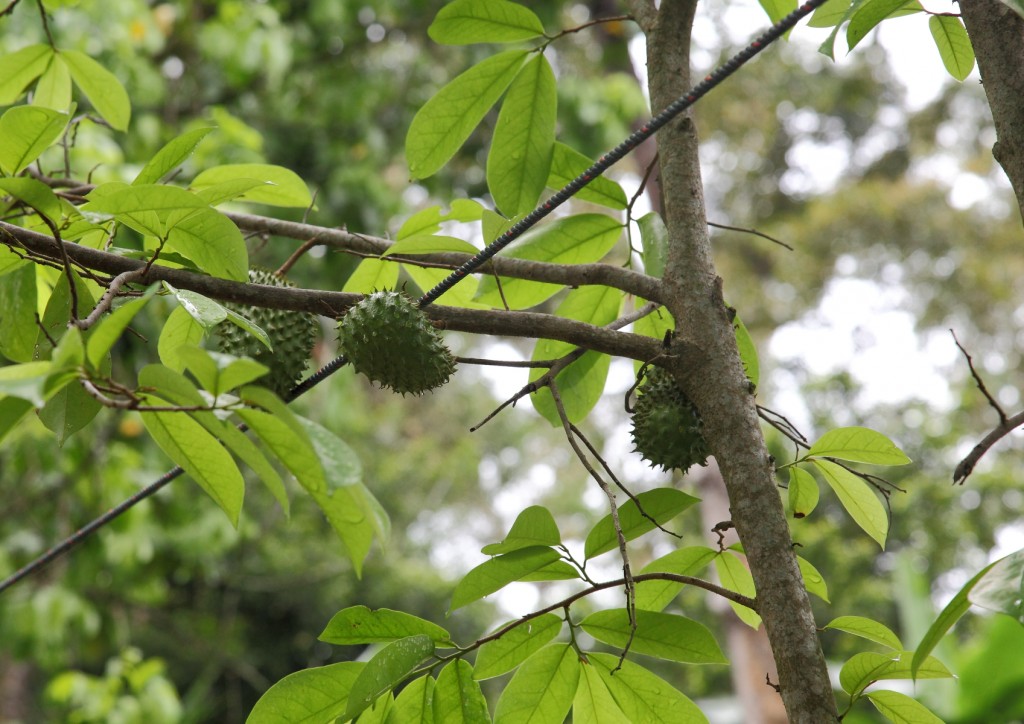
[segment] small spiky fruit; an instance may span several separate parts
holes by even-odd
[[[648,367],[643,384],[638,389],[637,399],[632,416],[633,425],[632,434],[636,452],[640,452],[643,458],[650,461],[652,467],[659,466],[666,470],[675,468],[684,471],[695,464],[705,465],[709,451],[702,434],[702,421],[695,407],[668,372],[659,367]]]
[[[314,314],[249,306],[232,303],[224,303],[227,307],[248,319],[265,331],[274,349],[269,349],[250,333],[229,321],[225,321],[217,326],[214,342],[220,351],[237,356],[247,356],[268,367],[271,371],[258,382],[283,395],[289,391],[300,378],[310,357],[316,338],[319,325]],[[280,287],[290,287],[294,285],[268,269],[254,268],[249,271],[249,283]]]
[[[383,291],[371,294],[348,310],[339,323],[339,347],[355,369],[380,385],[400,393],[418,395],[445,384],[455,370],[454,359],[438,333],[427,318],[406,295],[396,292]]]

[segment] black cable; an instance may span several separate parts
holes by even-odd
[[[670,121],[693,104],[827,0],[810,0],[778,22],[621,143],[466,262],[419,299],[418,306],[422,309],[431,304],[463,278],[473,272],[637,147]],[[48,564],[78,544],[86,537],[145,499],[151,496],[184,472],[179,465],[145,488],[86,525],[5,579],[0,584],[0,593]],[[342,354],[291,389],[283,398],[288,404],[346,365],[347,360]]]

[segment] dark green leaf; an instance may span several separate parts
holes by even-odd
[[[710,631],[700,623],[682,616],[647,610],[636,609],[636,628],[630,644],[631,651],[672,661],[687,663],[728,663]],[[578,624],[595,639],[616,647],[625,647],[630,640],[631,628],[628,609],[609,609],[590,614]]]
[[[352,684],[349,693],[348,702],[344,715],[348,718],[354,718],[371,705],[381,695],[391,690],[400,683],[420,664],[434,652],[434,643],[430,637],[425,635],[415,635],[392,642],[384,647],[370,659]]]
[[[499,590],[510,583],[520,580],[525,576],[559,559],[558,551],[542,546],[533,546],[496,557],[474,568],[458,583],[452,596],[450,611],[453,611]]]
[[[343,662],[296,672],[285,677],[268,689],[258,701],[246,720],[246,724],[294,724],[298,722],[329,722],[344,714],[350,690],[366,665],[361,662]]]
[[[522,662],[549,642],[558,634],[562,626],[562,619],[555,614],[546,613],[507,632],[499,639],[485,643],[479,650],[474,671],[474,677],[479,680],[489,679],[505,673],[519,666]]]
[[[568,713],[576,691],[580,672],[580,664],[577,653],[568,644],[551,644],[541,649],[524,661],[498,699],[494,719],[494,724],[529,724],[535,722],[562,722]]]
[[[530,10],[518,4],[504,0],[454,0],[441,9],[428,29],[428,36],[437,43],[455,45],[490,42],[500,43],[520,41],[543,35],[544,29],[538,17]]]
[[[491,721],[486,700],[474,676],[473,667],[463,659],[456,659],[445,666],[438,677],[433,700],[433,710],[435,721],[454,724],[487,724]]]
[[[38,308],[36,282],[36,265],[26,265],[0,277],[0,353],[9,360],[15,362],[28,362],[34,358],[36,340],[39,332],[35,320]]]
[[[93,396],[89,395],[81,385],[76,383],[64,386],[50,398],[39,412],[39,419],[47,428],[55,433],[58,446],[62,447],[68,438],[91,422],[103,407]]]
[[[618,512],[623,534],[627,541],[632,540],[654,529],[656,524],[663,525],[679,514],[699,501],[699,499],[672,488],[659,488],[638,494],[635,499],[641,504],[639,509],[636,501],[630,500],[620,507]],[[588,534],[585,544],[585,555],[588,560],[618,547],[618,540],[610,513],[600,520]]]

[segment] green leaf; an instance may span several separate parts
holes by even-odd
[[[693,702],[665,681],[646,669],[628,660],[619,661],[619,656],[605,653],[587,653],[588,658],[619,706],[631,722],[644,722],[648,724],[707,724],[707,718]]]
[[[524,582],[536,582],[543,581],[583,579],[579,571],[572,565],[564,561],[559,560],[545,566],[532,573],[525,576],[520,580]]]
[[[42,407],[46,401],[46,394],[45,390],[47,379],[52,371],[52,364],[48,361],[37,361],[0,367],[0,396],[9,396],[21,398],[30,402],[36,407]]]
[[[365,606],[360,605],[343,609],[334,615],[318,638],[324,642],[339,645],[353,645],[377,643],[388,643],[399,639],[421,634],[429,636],[435,645],[448,648],[453,645],[450,635],[444,628],[411,614],[387,609],[372,610]]]
[[[176,223],[168,232],[165,248],[169,251],[176,251],[194,263],[200,270],[217,277],[238,281],[248,281],[248,254],[244,240],[239,229],[224,215],[208,207],[197,210]]]
[[[691,576],[696,575],[714,560],[717,554],[715,550],[702,546],[690,546],[677,549],[647,564],[640,570],[638,574],[656,573],[660,572]],[[638,581],[635,591],[635,603],[638,608],[653,611],[661,611],[677,596],[685,584],[671,581],[655,581]]]
[[[855,11],[847,28],[847,41],[849,50],[853,50],[856,46],[874,27],[887,18],[899,16],[914,12],[924,11],[918,0],[866,0]]]
[[[515,668],[558,635],[563,623],[562,619],[552,613],[546,613],[507,632],[500,638],[483,644],[479,650],[474,671],[474,679],[483,680],[499,676]],[[503,628],[507,623],[498,628]]]
[[[96,187],[89,195],[89,202],[81,207],[82,210],[118,216],[148,211],[163,213],[180,210],[209,209],[208,204],[192,192],[173,186],[154,184],[142,184],[131,186],[111,183]]]
[[[581,671],[576,692],[573,703],[573,724],[630,724],[630,720],[616,703],[597,670],[586,661],[581,661]]]
[[[491,721],[486,700],[474,676],[473,667],[463,659],[456,659],[445,666],[438,677],[433,700],[433,712],[435,720],[447,724],[487,724]]]
[[[0,353],[9,360],[15,362],[29,362],[34,358],[35,346],[38,331],[35,320],[37,310],[36,265],[26,265],[0,277]]]
[[[116,130],[123,131],[127,129],[131,114],[131,105],[128,95],[120,81],[111,73],[85,54],[74,50],[62,50],[61,54],[70,71],[73,80],[86,96],[97,112]]]
[[[185,369],[185,363],[180,354],[180,348],[187,346],[195,346],[201,341],[205,333],[205,327],[195,320],[189,312],[181,305],[173,309],[162,329],[158,341],[158,354],[162,363],[173,370],[180,372]]]
[[[484,209],[477,201],[470,199],[456,199],[451,202],[449,213],[443,213],[441,206],[437,205],[425,208],[415,213],[404,222],[397,233],[396,238],[399,241],[412,237],[434,235],[440,231],[442,222],[447,221],[454,221],[467,222],[480,220]]]
[[[272,344],[266,332],[256,324],[212,299],[190,290],[178,290],[165,281],[164,286],[171,292],[188,315],[206,331],[211,331],[222,322],[227,320],[251,334],[267,348],[272,350]]]
[[[760,368],[757,350],[752,337],[737,313],[734,319],[733,324],[740,358],[746,375],[749,381],[756,387],[759,383]]]
[[[344,716],[348,718],[354,718],[372,704],[381,695],[391,690],[405,679],[423,660],[434,652],[434,643],[430,637],[425,635],[415,635],[394,641],[381,649],[368,661],[351,686]]]
[[[386,724],[434,724],[433,701],[435,686],[435,681],[431,676],[425,675],[414,680],[404,687],[396,699]]]
[[[557,546],[561,544],[560,534],[554,519],[550,511],[542,506],[536,505],[527,508],[518,515],[509,532],[502,542],[484,546],[482,552],[487,555],[496,555],[533,546]]]
[[[872,619],[859,616],[842,616],[834,619],[823,628],[828,629],[840,630],[869,640],[887,647],[896,651],[903,651],[903,646],[896,634],[883,624]]]
[[[47,428],[55,433],[58,446],[62,447],[69,437],[83,428],[94,419],[102,407],[99,401],[90,395],[78,384],[68,384],[57,391],[38,412],[39,419]]]
[[[793,465],[789,470],[788,504],[794,518],[803,518],[810,514],[817,505],[820,493],[818,483],[810,473]]]
[[[888,518],[885,509],[872,488],[859,477],[835,463],[817,459],[813,461],[827,482],[839,498],[841,503],[856,523],[884,549],[888,528]]]
[[[0,57],[0,106],[11,105],[19,98],[28,85],[46,70],[54,53],[53,49],[47,45],[36,44],[28,46],[17,51]]]
[[[645,274],[659,278],[663,275],[667,256],[668,242],[668,231],[662,216],[653,210],[636,220],[640,233],[642,248],[642,258]]]
[[[86,350],[89,363],[93,368],[98,368],[134,318],[155,294],[158,286],[153,284],[142,297],[134,299],[122,304],[115,310],[107,315],[94,327],[89,335]]]
[[[72,84],[70,72],[66,64],[60,55],[55,53],[51,58],[48,66],[39,79],[33,92],[31,104],[70,114],[72,108]]]
[[[456,252],[474,255],[480,250],[468,242],[449,236],[427,235],[414,235],[398,240],[380,256],[384,257],[398,254],[407,255],[428,254],[442,252]]]
[[[6,245],[0,244],[0,277],[8,274],[20,268],[32,264],[29,260],[20,256],[14,252]]]
[[[501,108],[492,138],[486,169],[488,187],[498,209],[506,216],[515,216],[533,210],[544,188],[550,171],[555,135],[557,92],[554,74],[544,55],[539,54],[524,65],[509,87]]]
[[[635,613],[636,619],[636,629],[629,644],[631,651],[667,660],[685,663],[728,663],[712,634],[704,625],[683,616],[647,610],[637,609]],[[579,625],[595,639],[616,647],[625,647],[630,640],[631,628],[628,610],[623,608],[598,611],[584,618]]]
[[[722,586],[728,589],[752,598],[756,595],[754,582],[749,570],[743,561],[730,551],[726,551],[716,556],[714,560],[715,567]],[[757,629],[761,623],[761,618],[757,613],[746,607],[729,600],[730,605],[741,620],[752,628]]]
[[[795,0],[759,0],[760,5],[764,9],[772,23],[775,23],[796,9],[797,4]]]
[[[854,655],[843,666],[840,672],[840,682],[844,690],[851,695],[860,694],[864,688],[877,681],[908,679],[912,678],[911,662],[915,652],[900,652],[896,654],[884,654],[873,652],[863,652]],[[954,678],[948,669],[934,657],[928,656],[923,661],[916,674],[916,678],[931,679]]]
[[[249,179],[259,182],[258,186],[238,197],[240,200],[282,207],[291,207],[306,208],[312,206],[312,197],[306,184],[295,172],[280,166],[267,164],[248,163],[216,166],[199,173],[191,183],[191,187],[197,190],[241,179]]]
[[[238,198],[256,188],[271,185],[266,182],[245,178],[235,179],[194,190],[196,194],[213,207]]]
[[[546,186],[559,191],[594,164],[590,158],[563,143],[556,141],[554,145]],[[619,184],[605,177],[601,176],[593,179],[575,194],[575,198],[619,210],[626,209],[627,199],[625,193]]]
[[[243,409],[236,412],[239,416],[295,477],[307,491],[321,493],[328,490],[323,467],[303,427],[295,421],[294,416],[288,408],[278,400],[278,406],[272,406],[269,411]],[[259,387],[246,387],[241,391],[243,397],[257,400],[261,406],[268,405],[273,394]]]
[[[51,341],[64,333],[71,318],[71,297],[69,275],[65,272],[59,276],[50,294],[42,319],[42,324],[36,336],[34,358],[39,359],[50,359],[53,347]],[[75,286],[77,301],[76,315],[80,318],[85,316],[93,309],[94,301],[91,291],[79,275],[72,271],[70,277]]]
[[[869,428],[855,426],[834,429],[827,432],[813,444],[807,453],[807,457],[827,457],[872,464],[898,466],[907,464],[912,461],[885,435]]]
[[[345,713],[349,692],[366,665],[362,662],[343,662],[296,672],[287,676],[276,683],[261,696],[246,720],[246,724],[294,724],[298,722],[330,722]]]
[[[985,609],[1006,614],[1024,625],[1024,602],[1022,602],[1022,591],[1024,591],[1024,550],[1020,550],[1001,559],[991,566],[968,593],[968,598],[971,603]]]
[[[826,602],[830,602],[827,585],[823,577],[817,569],[807,560],[797,555],[798,565],[803,578],[806,590]]]
[[[377,699],[372,706],[363,711],[357,719],[355,724],[385,724],[391,720],[391,715],[394,708],[395,698],[391,691],[385,695]]]
[[[533,546],[493,558],[469,571],[457,585],[453,593],[449,610],[452,611],[489,595],[560,558],[558,552],[546,546]]]
[[[30,178],[0,178],[0,190],[17,198],[54,223],[59,223],[63,214],[61,202],[51,189],[36,179]]]
[[[227,514],[233,525],[237,526],[244,494],[244,481],[238,468],[231,456],[217,440],[196,421],[184,413],[172,412],[143,412],[141,416],[143,423],[160,448],[202,487]],[[148,395],[147,404],[156,406],[170,404],[157,397]]]
[[[911,697],[898,692],[886,690],[871,691],[866,694],[868,698],[880,713],[895,724],[943,724],[943,720],[935,715],[925,706]]]
[[[133,185],[148,184],[155,184],[186,160],[194,151],[199,144],[214,128],[210,127],[203,127],[188,131],[176,137],[162,147],[145,165],[133,181]]]
[[[489,309],[489,305],[484,305],[475,301],[478,284],[477,277],[465,277],[453,288],[443,294],[443,305],[467,308]],[[450,274],[450,270],[441,268],[430,268],[420,267],[413,264],[402,264],[401,268],[413,281],[418,288],[424,293],[435,286]]]
[[[342,291],[367,294],[377,291],[394,289],[397,285],[399,268],[398,264],[371,257],[363,259],[356,267],[343,286]]]
[[[30,401],[18,397],[8,396],[2,396],[0,399],[0,440],[3,440],[11,430],[15,429],[29,412],[35,408]]]
[[[479,63],[455,78],[437,92],[417,113],[410,125],[406,139],[406,154],[412,178],[418,179],[432,176],[454,155],[516,76],[528,54],[526,50],[511,50],[502,52]]]
[[[578,423],[584,420],[603,395],[610,362],[610,356],[589,350],[555,377],[566,415],[571,423]],[[608,324],[616,319],[624,296],[621,291],[601,286],[586,286],[570,291],[555,312],[557,316],[584,322],[600,327]],[[535,361],[558,359],[576,349],[574,344],[542,338],[536,342],[531,359]],[[560,427],[562,423],[550,390],[545,387],[532,394],[530,399],[535,409],[553,426]],[[548,370],[538,368],[530,371],[529,378],[532,382],[543,376]]]
[[[494,719],[494,724],[526,724],[546,722],[563,722],[571,707],[580,675],[580,664],[576,653],[568,644],[551,644],[541,649],[523,662],[498,699]]]
[[[456,45],[491,42],[502,43],[524,40],[543,35],[545,30],[538,17],[530,10],[518,4],[504,0],[454,0],[443,7],[428,28],[428,36],[437,43]]]
[[[599,261],[609,253],[621,236],[622,224],[613,218],[602,214],[579,214],[561,218],[527,232],[505,255],[510,257],[563,264],[579,264]],[[524,309],[535,306],[548,299],[563,288],[559,285],[503,277],[500,282],[504,297],[511,309]],[[505,306],[493,276],[482,277],[478,301],[500,308]]]
[[[932,15],[929,19],[929,28],[946,70],[957,80],[963,82],[972,71],[975,64],[975,55],[968,35],[960,18],[944,15]]]
[[[851,8],[851,4],[850,0],[828,0],[824,4],[816,9],[808,22],[808,27],[821,28],[835,27],[840,24],[846,17]]]
[[[635,500],[630,500],[618,508],[619,519],[625,540],[632,540],[654,529],[656,524],[663,525],[700,500],[674,488],[658,488],[637,495]],[[618,548],[618,540],[610,513],[601,519],[592,529],[586,538],[585,547],[585,555],[588,560],[607,552]],[[636,500],[640,505],[639,509]]]
[[[38,106],[16,106],[9,109],[0,116],[0,138],[4,139],[0,147],[0,170],[9,175],[16,175],[34,161],[61,136],[70,118],[67,114]]]

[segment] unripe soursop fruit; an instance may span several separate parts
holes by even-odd
[[[406,295],[397,292],[381,291],[369,295],[348,310],[339,323],[339,347],[355,369],[380,385],[400,393],[418,395],[445,384],[455,370],[454,358],[429,320]]]
[[[638,389],[636,402],[632,416],[633,426],[632,435],[636,451],[654,467],[659,466],[666,470],[677,468],[684,471],[695,464],[705,465],[709,451],[702,434],[702,421],[695,407],[666,370],[653,366],[647,368],[644,381]]]
[[[299,312],[248,306],[234,303],[224,303],[227,307],[248,319],[265,331],[274,349],[269,349],[250,333],[229,321],[225,321],[217,326],[214,342],[220,351],[237,356],[249,357],[269,368],[270,372],[257,382],[284,396],[301,377],[311,354],[319,327],[315,315]],[[249,283],[280,287],[293,286],[286,280],[268,269],[254,268],[249,271]]]

